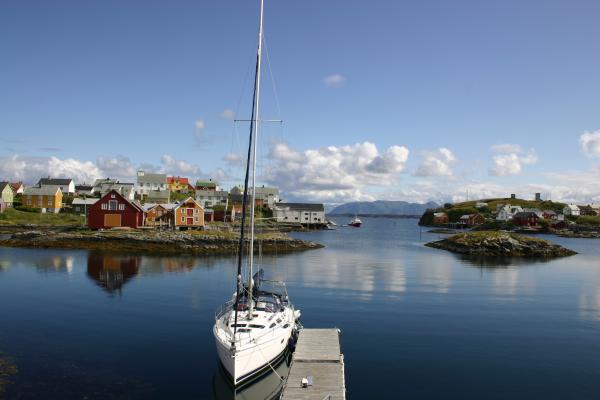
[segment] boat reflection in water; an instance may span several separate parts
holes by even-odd
[[[87,265],[87,274],[92,279],[100,286],[111,293],[116,292],[120,294],[122,288],[125,283],[138,274],[140,263],[140,256],[116,255],[108,254],[100,252],[90,252],[88,256]]]
[[[233,386],[232,381],[228,374],[220,363],[213,379],[213,384],[214,398],[218,400],[226,400],[230,399],[243,400],[267,400],[278,399],[283,388],[283,378],[288,376],[291,363],[292,353],[288,351],[274,366],[275,373],[271,368],[260,376],[244,385],[236,387]]]

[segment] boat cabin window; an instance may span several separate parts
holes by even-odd
[[[238,329],[237,332],[242,333],[246,333],[251,331],[251,329],[245,328],[240,328],[242,329]]]
[[[236,324],[238,325],[234,324],[231,324],[231,327],[239,327],[237,328],[242,327],[246,327],[246,324]]]
[[[254,328],[263,329],[265,326],[264,325],[250,324],[247,326],[250,328]]]
[[[276,326],[276,324],[274,323],[272,323],[269,328],[272,328]]]

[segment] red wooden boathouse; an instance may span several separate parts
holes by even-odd
[[[118,227],[123,227],[138,228],[144,226],[145,213],[141,206],[134,202],[130,202],[115,190],[112,190],[89,208],[88,228],[93,229],[108,229]]]

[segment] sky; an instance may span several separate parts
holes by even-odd
[[[323,202],[333,204],[359,200],[452,201],[516,194],[529,199],[538,191],[546,198],[569,202],[600,202],[600,1],[449,1],[266,0],[261,119],[283,119],[283,123],[263,122],[259,133],[258,184],[280,186],[284,200]],[[138,169],[192,177],[217,179],[225,188],[241,183],[249,124],[232,120],[250,118],[259,0],[182,1],[132,0],[3,0],[0,4],[0,180],[36,182],[40,176],[69,177],[85,183],[99,177],[114,177],[133,182]]]

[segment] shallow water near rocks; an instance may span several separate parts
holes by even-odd
[[[287,280],[290,297],[303,314],[302,321],[306,327],[340,327],[349,398],[435,398],[446,397],[477,398],[596,398],[600,390],[600,240],[544,237],[580,253],[574,256],[547,261],[518,259],[476,260],[423,246],[425,242],[446,237],[419,229],[415,220],[364,218],[363,228],[340,227],[335,231],[296,233],[292,235],[325,244],[325,248],[300,253],[263,256],[260,261],[267,277]],[[8,398],[123,398],[234,398],[234,393],[220,374],[211,331],[215,307],[230,297],[234,287],[235,259],[231,257],[155,257],[92,251],[0,248],[0,353],[14,362],[18,373],[11,375],[4,396]],[[278,384],[272,374],[236,397],[245,399],[264,398]]]

